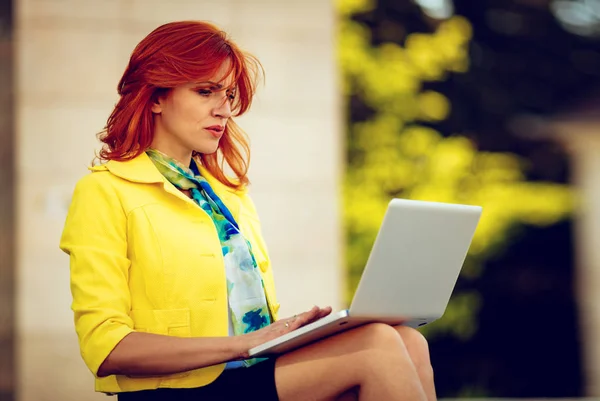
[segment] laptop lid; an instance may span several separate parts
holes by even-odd
[[[426,322],[433,321],[443,315],[466,256],[482,211],[482,207],[465,205],[398,199],[393,199],[389,204],[381,226],[376,238],[350,308],[350,316],[361,317],[399,317]]]

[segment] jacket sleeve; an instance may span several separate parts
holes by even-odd
[[[116,192],[107,178],[107,172],[97,172],[88,175],[77,183],[74,192],[59,247],[70,256],[70,285],[73,299],[72,308],[82,357],[88,367],[96,377],[99,367],[114,348],[124,337],[133,331],[133,323],[129,315],[131,304],[128,283],[130,261],[127,257],[127,217]]]

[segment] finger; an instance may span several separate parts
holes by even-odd
[[[306,321],[312,318],[314,315],[319,313],[319,308],[315,306],[316,307],[314,307],[308,311],[303,312],[297,315],[295,315],[291,318],[294,320]]]
[[[287,318],[278,320],[277,323],[278,323],[284,327],[282,328],[286,331],[289,330],[293,330],[303,325],[304,320],[304,316],[305,312],[299,315],[295,315]]]
[[[318,311],[317,311],[308,318],[305,324],[309,324],[321,319],[323,317],[329,314],[330,312],[331,311],[327,311],[323,312],[323,311],[320,307]]]
[[[316,309],[311,310],[311,318],[319,319],[320,318],[326,316],[330,313],[331,313],[331,307],[319,308],[321,307],[315,307]]]
[[[309,311],[305,312],[307,314],[312,316],[320,311],[320,309],[319,307],[315,305]]]
[[[285,330],[288,331],[292,331],[304,325],[305,324],[303,319],[302,319],[297,316],[298,317],[293,317],[286,320]]]
[[[321,308],[317,306],[313,306],[310,310],[280,321],[283,326],[283,331],[291,331],[303,326],[309,324],[322,318],[330,314],[333,308],[329,307]]]
[[[311,319],[305,324],[308,324],[319,320],[327,316],[332,312],[332,308],[330,307],[326,307],[324,308],[319,308],[319,309],[315,315],[311,317]]]
[[[314,306],[310,311],[306,312],[305,317],[304,315],[306,322],[312,321],[320,315],[321,308],[317,307],[319,306]]]
[[[319,314],[319,318],[322,318],[328,316],[332,311],[332,309],[329,305],[328,307],[322,308],[320,309]]]
[[[319,311],[317,308],[316,310],[312,310],[305,312],[304,312],[289,319],[289,324],[295,329],[303,326],[315,320],[316,315],[318,315]]]
[[[284,333],[295,330],[295,329],[299,328],[302,324],[302,323],[299,319],[289,318],[282,321],[281,320],[282,325],[280,330]]]
[[[296,320],[299,319],[303,319],[307,316],[312,314],[316,312],[318,313],[320,309],[320,308],[316,307],[316,306],[311,309],[307,311],[303,312],[281,320],[288,321]]]

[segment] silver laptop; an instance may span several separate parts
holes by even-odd
[[[393,325],[401,324],[413,327],[423,326],[441,317],[444,313],[469,248],[482,211],[482,207],[465,205],[398,199],[393,199],[389,204],[355,294],[349,309],[338,312],[251,349],[250,356],[257,357],[283,353],[336,333],[371,322],[381,322]]]

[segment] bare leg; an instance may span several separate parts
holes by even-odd
[[[336,398],[335,397],[335,401],[357,401],[358,399],[358,392],[359,388],[358,387],[348,391]]]
[[[358,399],[359,393],[359,389],[355,388],[344,393],[335,399],[335,401],[357,401]]]
[[[413,363],[401,337],[393,327],[382,324],[369,324],[331,337],[281,356],[277,359],[275,371],[277,390],[281,401],[311,401],[334,400],[341,396],[350,396],[353,389],[357,388],[359,401],[375,401],[386,400],[390,401],[409,400],[426,401],[427,397]]]
[[[418,331],[409,327],[403,326],[396,326],[395,329],[400,334],[418,374],[422,386],[427,396],[427,401],[435,401],[437,398],[435,389],[433,368],[432,368],[430,360],[429,347],[427,341],[423,335]]]
[[[436,401],[437,399],[435,388],[433,370],[431,366],[428,343],[421,333],[416,330],[403,326],[394,327],[402,338],[412,361],[416,369],[427,397],[428,401]],[[336,401],[354,401],[358,399],[358,391],[355,389],[346,392],[336,399]]]

